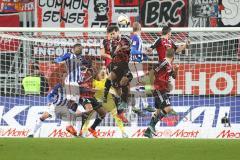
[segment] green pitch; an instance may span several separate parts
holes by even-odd
[[[240,140],[193,140],[171,139],[79,139],[36,139],[27,139],[29,138],[21,139],[8,139],[0,138],[0,160],[240,160]]]

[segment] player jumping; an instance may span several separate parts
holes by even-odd
[[[107,79],[105,84],[103,102],[106,102],[109,90],[112,85],[117,91],[121,98],[121,101],[117,108],[118,108],[118,113],[120,118],[125,122],[127,122],[127,120],[124,116],[124,112],[123,112],[127,107],[128,98],[129,90],[129,83],[132,79],[132,75],[128,66],[130,53],[130,47],[131,41],[129,37],[128,36],[120,35],[119,28],[116,26],[108,26],[108,31],[110,35],[112,40],[118,43],[114,43],[114,44],[111,48],[111,52],[112,61],[110,65],[110,73],[108,79]]]
[[[141,26],[138,22],[134,22],[132,28],[133,28],[133,32],[131,36],[132,43],[131,48],[131,59],[130,57],[131,63],[129,64],[132,74],[134,75],[134,79],[131,82],[131,89],[133,89],[135,93],[134,92],[135,100],[135,107],[133,108],[133,112],[137,113],[139,115],[143,115],[142,111],[140,109],[140,102],[141,100],[144,104],[144,110],[151,112],[153,112],[156,110],[152,108],[152,107],[148,105],[147,100],[147,98],[145,90],[144,83],[141,77],[145,76],[144,75],[143,66],[142,62],[144,58],[144,54],[142,50],[143,49],[142,47],[141,30]]]
[[[84,65],[89,65],[88,61],[82,57],[82,50],[83,48],[81,44],[76,44],[73,46],[73,50],[72,53],[65,53],[65,54],[61,56],[56,58],[54,61],[56,63],[62,63],[66,64],[67,72],[67,76],[65,79],[65,85],[67,97],[67,99],[70,99],[74,101],[78,101],[79,97],[79,87],[78,83],[81,82],[82,82],[83,78],[81,74],[81,67]]]

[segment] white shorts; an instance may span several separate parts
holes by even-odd
[[[72,100],[76,102],[77,104],[78,102],[80,93],[79,88],[79,84],[76,82],[69,82],[65,80],[65,86],[64,86],[66,90],[66,97],[68,100]]]
[[[56,119],[57,116],[63,117],[68,119],[70,118],[70,114],[69,111],[66,106],[55,106],[54,104],[50,104],[52,105],[49,105],[46,112],[47,112],[51,115],[53,119]]]
[[[59,116],[60,116],[61,119],[64,120],[70,121],[73,120],[74,115],[71,114],[68,109],[67,106],[55,106],[54,104],[50,104],[52,105],[49,105],[46,112],[48,112],[51,116],[52,119],[56,119],[58,115]],[[78,109],[81,112],[85,112],[85,110],[83,106],[82,105],[78,105],[77,111]]]

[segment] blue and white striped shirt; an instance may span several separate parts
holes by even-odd
[[[54,60],[57,64],[58,63],[65,61],[67,66],[68,74],[66,78],[67,81],[70,82],[82,82],[83,78],[81,73],[82,57],[79,55],[69,53],[65,53],[65,54],[59,57]]]
[[[51,103],[55,105],[56,106],[65,106],[67,104],[67,100],[65,91],[62,85],[58,83],[58,84],[53,87],[53,88],[47,96],[48,103]]]

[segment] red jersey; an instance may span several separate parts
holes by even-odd
[[[113,58],[112,62],[114,63],[123,62],[127,62],[127,63],[129,62],[130,54],[131,39],[127,36],[126,35],[122,35],[121,38],[121,39],[118,43],[118,44],[120,47],[123,46],[128,46],[128,48],[123,50],[118,50],[118,51],[116,50],[113,54]]]
[[[151,47],[153,49],[157,48],[156,49],[158,54],[159,62],[163,61],[166,57],[166,50],[169,48],[173,48],[176,52],[177,47],[174,43],[173,41],[169,40],[168,40],[164,38],[159,37]]]
[[[173,68],[171,64],[166,60],[165,60],[163,61],[162,61],[158,67],[158,71],[155,72],[155,76],[154,85],[155,90],[159,90],[161,92],[168,92],[169,88],[168,90],[168,83],[171,76],[173,76]],[[173,78],[175,78],[174,76]]]
[[[82,83],[81,81],[80,85],[79,83],[80,89],[80,98],[93,98],[95,93],[95,91],[93,89],[93,74],[92,72],[88,70],[89,71],[83,72],[81,73],[84,78]]]
[[[111,55],[112,58],[112,54],[115,50],[118,44],[118,41],[116,40],[111,40],[108,38],[107,38],[103,40],[100,46],[101,49],[104,48],[106,54]],[[111,59],[109,58],[105,58],[105,66],[107,66],[111,63]]]

